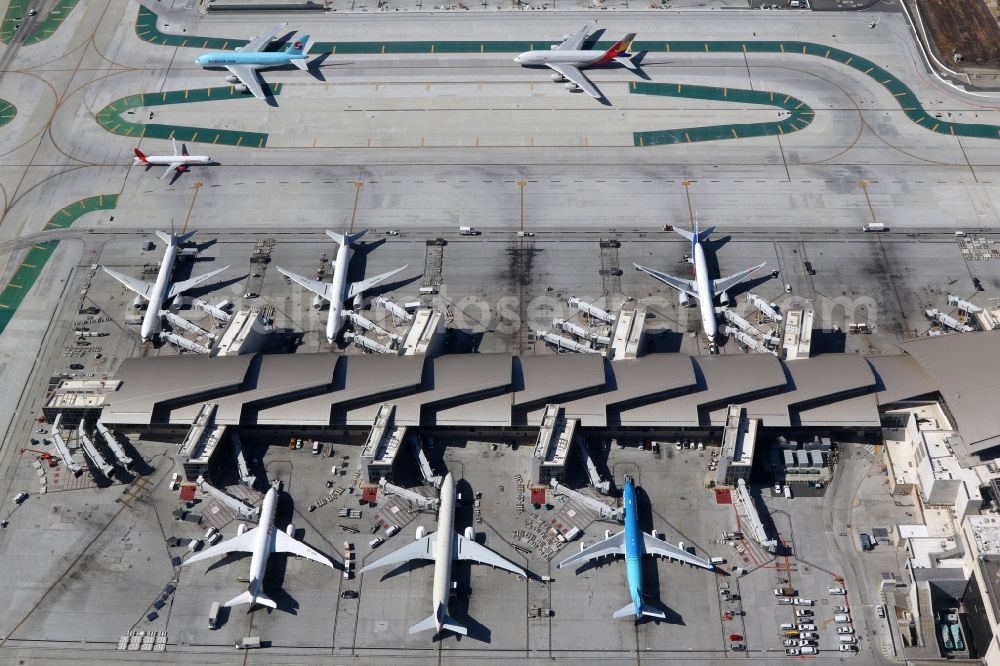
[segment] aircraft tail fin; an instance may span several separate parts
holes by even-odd
[[[638,67],[633,61],[631,56],[627,55],[620,55],[613,58],[615,62],[620,64],[628,69],[635,71],[638,71]]]
[[[639,610],[639,615],[649,617],[654,617],[662,619],[665,619],[665,613],[659,610],[645,604],[641,604]]]
[[[134,153],[137,160],[143,163],[148,163],[146,155],[141,151],[137,148],[134,148]]]
[[[620,609],[613,614],[613,619],[620,619],[632,616],[639,617],[644,616],[665,619],[665,613],[648,605],[640,603],[637,610],[635,602],[633,602]]]
[[[256,594],[249,590],[228,601],[223,605],[226,607],[231,607],[244,604],[255,604],[271,608],[276,610],[276,603],[264,593],[260,592]]]
[[[448,616],[445,608],[441,605],[434,613],[424,620],[413,626],[409,629],[409,633],[412,634],[435,629],[440,625],[443,630],[447,630],[460,635],[467,635],[468,629],[460,625],[453,619]]]
[[[349,245],[354,243],[367,234],[368,230],[366,229],[353,234],[340,234],[326,229],[326,234],[336,242],[341,245]]]
[[[604,55],[596,64],[601,64],[606,63],[616,58],[622,54],[627,53],[635,37],[635,33],[629,33],[621,40],[615,43],[611,48],[606,51]]]
[[[615,612],[613,615],[613,619],[619,619],[631,616],[637,616],[636,608],[634,603],[629,603],[629,604]]]
[[[286,54],[294,56],[305,56],[314,43],[309,34],[305,35],[299,35],[287,48],[285,52]]]
[[[694,242],[696,232],[697,234],[697,238],[699,242],[705,241],[714,231],[716,227],[710,227],[703,230],[699,230],[696,224],[694,231],[689,231],[675,226],[673,230],[686,239],[690,241]]]

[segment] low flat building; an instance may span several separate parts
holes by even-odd
[[[368,436],[365,441],[361,453],[361,468],[364,481],[369,484],[377,483],[384,478],[391,481],[393,472],[402,443],[405,439],[408,429],[404,426],[396,426],[393,421],[395,410],[395,405],[386,403],[380,406]]]
[[[119,388],[120,382],[116,380],[80,379],[66,379],[61,381],[48,397],[41,410],[49,422],[53,422],[57,415],[62,415],[62,422],[65,427],[76,427],[82,419],[90,424],[96,423],[106,404],[108,395]]]
[[[550,404],[545,407],[531,460],[531,482],[537,485],[547,485],[554,479],[560,482],[564,480],[565,469],[578,423],[576,419],[566,419],[560,406],[555,404]]]

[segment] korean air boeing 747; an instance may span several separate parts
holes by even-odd
[[[303,70],[308,70],[308,52],[313,43],[309,35],[297,35],[290,45],[283,52],[272,52],[264,51],[276,34],[288,25],[283,22],[266,34],[252,39],[248,44],[234,52],[210,52],[196,58],[195,63],[204,67],[222,67],[230,71],[231,75],[227,77],[227,81],[234,84],[238,82],[258,99],[265,98],[257,72],[260,68],[283,66],[291,64]]]
[[[661,611],[643,603],[642,574],[641,559],[643,555],[661,556],[685,562],[712,571],[717,569],[710,562],[695,556],[682,549],[671,545],[650,534],[643,533],[638,524],[635,488],[631,477],[626,475],[624,490],[625,529],[620,532],[586,548],[559,563],[557,569],[603,557],[625,556],[630,603],[613,614],[615,619],[633,616],[637,618],[644,616],[664,618],[665,614]]]

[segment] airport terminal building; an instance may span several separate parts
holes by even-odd
[[[203,357],[196,355],[125,360],[100,413],[103,424],[127,431],[161,433],[190,428],[206,401],[216,404],[215,423],[245,429],[288,430],[303,433],[368,433],[382,404],[394,404],[394,423],[420,432],[442,431],[500,437],[537,434],[547,405],[558,404],[565,418],[577,420],[581,433],[641,438],[698,432],[720,440],[730,404],[742,405],[746,417],[769,431],[841,432],[879,430],[893,407],[920,400],[940,402],[961,434],[967,454],[978,454],[1000,444],[1000,416],[988,403],[1000,381],[1000,335],[990,332],[925,338],[900,344],[901,354],[891,356],[823,355],[791,361],[764,354],[704,356],[653,354],[635,359],[612,361],[592,355],[556,354],[551,355],[471,354],[436,356],[335,355],[326,353]]]

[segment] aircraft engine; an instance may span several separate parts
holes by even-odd
[[[323,300],[318,294],[314,296],[312,303],[312,307],[317,310],[321,309],[323,302]]]
[[[685,307],[689,306],[690,296],[685,292],[680,292],[679,297],[679,302],[680,306]]]
[[[652,530],[651,532],[651,536],[655,539],[659,539],[660,538],[658,533],[656,530]]]
[[[225,77],[226,81],[231,84],[235,84],[239,82],[239,78],[237,76],[233,75],[229,75]]]
[[[727,304],[730,302],[730,298],[727,291],[726,293],[724,290],[720,296],[720,300],[722,304]]]
[[[577,84],[573,83],[574,82],[566,81],[568,82],[564,83],[564,87],[568,90],[573,91],[577,90],[578,88]]]
[[[235,89],[239,92],[247,92],[248,90],[247,86],[242,84],[240,84],[235,86]]]
[[[571,38],[573,36],[570,34],[566,34],[562,36],[561,40],[564,41],[565,41]]]
[[[465,538],[474,541],[475,539],[475,531],[473,527],[470,526],[465,528],[464,534]]]
[[[564,79],[562,75],[558,73],[554,73],[550,75],[551,80],[555,82],[562,82]]]
[[[137,295],[133,302],[133,309],[141,309],[145,301],[142,297]]]
[[[415,540],[420,540],[426,536],[426,529],[422,526],[418,526],[415,532]]]
[[[296,533],[295,526],[291,523],[290,522],[286,528],[286,534],[290,537],[294,538]]]
[[[611,535],[611,531],[610,530],[606,530],[605,533],[605,539],[610,539]]]
[[[685,546],[683,541],[679,541],[681,542],[678,542],[678,548],[682,551],[686,551]]]
[[[248,529],[246,524],[244,523],[240,523],[238,527],[237,534],[239,536],[244,534],[247,530]]]

